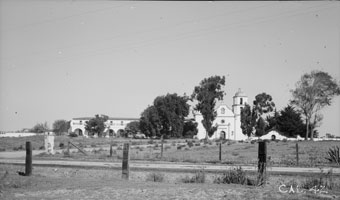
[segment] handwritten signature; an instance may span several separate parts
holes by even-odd
[[[297,193],[303,193],[310,192],[316,194],[320,194],[324,193],[326,194],[329,192],[325,190],[325,186],[319,185],[321,186],[313,186],[313,187],[308,189],[302,188],[298,185],[294,186],[292,185],[288,186],[284,184],[283,184],[279,186],[279,191],[282,193],[292,193],[290,194]]]

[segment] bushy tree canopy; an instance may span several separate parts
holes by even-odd
[[[43,133],[49,131],[49,127],[47,122],[43,122],[45,123],[37,123],[31,130],[31,132],[36,133]]]
[[[125,128],[125,131],[129,134],[135,134],[140,131],[140,122],[138,121],[133,121],[129,123],[128,123]]]
[[[159,116],[157,110],[155,106],[150,106],[144,110],[141,115],[140,122],[140,129],[145,135],[150,137],[153,136],[159,136],[160,134],[161,125]]]
[[[182,135],[184,122],[184,118],[189,114],[189,106],[187,103],[188,99],[185,97],[181,97],[176,94],[168,94],[165,96],[161,96],[157,97],[154,101],[154,106],[156,107],[161,124],[161,134],[170,136],[174,137],[178,137]]]
[[[275,105],[271,96],[271,95],[265,93],[261,93],[261,94],[256,95],[255,99],[253,102],[254,111],[255,111],[258,117],[259,117],[264,114],[274,111]]]
[[[281,133],[287,137],[297,137],[298,135],[302,137],[305,135],[306,126],[304,124],[300,113],[295,110],[292,106],[288,105],[282,110],[281,110],[279,115],[276,120],[277,124],[277,125],[276,129]]]
[[[98,116],[100,115],[95,115],[95,118],[90,119],[90,120],[85,123],[85,131],[86,129],[89,133],[89,135],[93,135],[96,134],[100,137],[102,136],[103,132],[104,131],[106,127],[105,128],[105,123],[109,118],[108,116],[104,115]]]
[[[184,119],[189,113],[189,105],[187,104],[188,98],[184,96],[184,97],[179,96],[175,93],[173,94],[168,94],[164,96],[159,96],[154,99],[153,105],[148,107],[141,115],[140,126],[142,132],[149,136],[157,136],[164,135],[174,137],[178,137],[182,136],[184,123]]]
[[[52,128],[53,126],[53,132],[57,135],[61,135],[67,133],[70,127],[70,122],[65,120],[57,120],[53,123]]]
[[[332,99],[336,96],[340,94],[340,90],[339,85],[328,73],[321,71],[315,70],[310,73],[303,74],[301,78],[296,84],[296,88],[293,90],[291,90],[292,95],[291,104],[305,117],[306,125],[306,130],[305,139],[307,140],[309,136],[313,139],[313,134],[307,134],[313,132],[314,128],[321,122],[322,118],[319,112],[323,107],[331,105]],[[311,131],[308,130],[311,128]]]
[[[197,127],[198,125],[198,123],[190,120],[189,121],[185,121],[184,123],[183,132],[183,137],[188,138],[193,138],[193,136],[197,135],[198,131]]]
[[[275,107],[275,105],[271,96],[271,95],[265,93],[261,93],[261,94],[256,95],[255,99],[253,102],[253,106],[251,109],[250,105],[246,104],[244,108],[241,111],[241,127],[243,134],[247,135],[248,137],[254,134],[254,135],[259,137],[266,134],[269,129],[270,123],[266,120],[271,119],[267,116],[265,119],[264,115],[274,111]]]
[[[198,102],[194,108],[195,110],[200,112],[201,113],[203,117],[202,124],[205,129],[207,133],[206,137],[211,136],[212,136],[217,129],[217,127],[213,126],[213,122],[217,115],[217,111],[216,113],[215,107],[217,100],[222,100],[224,95],[224,92],[222,86],[226,85],[225,84],[225,77],[215,76],[211,76],[213,77],[206,78],[201,81],[199,85],[194,88],[194,91],[192,95],[192,99],[196,99]]]

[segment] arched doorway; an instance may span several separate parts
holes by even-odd
[[[109,129],[109,137],[114,137],[115,135],[115,133],[113,129]]]
[[[221,131],[220,134],[220,139],[226,139],[226,133],[223,131]]]
[[[83,131],[82,130],[78,128],[78,129],[75,130],[75,133],[79,136],[83,136]]]
[[[276,136],[274,135],[272,135],[271,138],[271,140],[276,140]]]

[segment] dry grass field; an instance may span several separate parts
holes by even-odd
[[[163,147],[163,157],[161,157],[161,144],[160,140],[146,140],[126,139],[114,138],[116,139],[104,138],[82,138],[84,137],[71,138],[64,136],[57,136],[55,139],[55,149],[59,151],[54,155],[48,155],[44,154],[37,156],[37,159],[61,159],[84,160],[98,160],[105,161],[120,160],[122,157],[122,147],[124,142],[130,142],[131,146],[130,155],[131,160],[139,160],[156,161],[160,160],[174,162],[209,163],[219,163],[219,142],[214,142],[204,143],[197,140],[187,140],[183,139],[171,140],[166,140]],[[334,146],[340,146],[340,141],[320,141],[316,142],[308,141],[299,141],[299,166],[307,167],[330,166],[338,167],[325,159],[327,151]],[[225,142],[222,146],[222,158],[221,163],[232,165],[253,165],[257,163],[258,143],[240,143],[239,142]],[[288,141],[269,141],[267,144],[267,153],[269,166],[296,166],[296,142]],[[1,151],[24,151],[26,141],[31,141],[34,150],[43,149],[44,143],[44,136],[31,136],[33,137],[11,138],[1,138],[0,143],[0,147]],[[78,150],[71,146],[71,153],[67,156],[65,152],[69,141],[81,148],[87,153],[87,157],[78,151]],[[109,157],[110,153],[109,151],[110,143],[113,143],[113,156]]]
[[[307,179],[306,177],[270,176],[265,186],[251,186],[235,184],[217,184],[212,181],[221,174],[205,173],[205,181],[202,183],[189,183],[185,181],[189,177],[195,176],[195,173],[168,173],[164,172],[157,175],[163,177],[160,179],[149,179],[153,176],[152,172],[134,171],[131,172],[129,181],[121,179],[121,171],[118,170],[62,168],[42,167],[34,167],[33,175],[28,177],[24,176],[20,176],[15,172],[24,170],[24,166],[0,165],[0,199],[106,199],[149,199],[153,200],[164,199],[186,199],[190,200],[201,199],[231,199],[235,200],[262,199],[274,200],[277,199],[286,199],[290,200],[297,199],[307,200],[308,199],[340,199],[340,186],[338,185],[332,189],[327,188],[319,191],[309,190],[297,190],[298,185],[303,183]],[[333,182],[340,182],[339,177],[334,177]],[[287,192],[292,185],[294,191]],[[282,187],[283,183],[287,187]]]
[[[32,176],[28,177],[18,175],[17,171],[24,171],[24,166],[1,164],[0,169],[0,199],[146,199],[231,199],[235,200],[252,199],[286,199],[290,200],[297,199],[340,199],[340,176],[335,176],[331,174],[316,174],[312,177],[302,176],[283,176],[268,174],[266,185],[260,186],[221,183],[221,181],[232,179],[221,172],[217,173],[205,172],[172,172],[130,171],[130,181],[121,180],[121,170],[53,167],[34,167]],[[131,160],[152,161],[190,162],[195,163],[219,163],[219,142],[210,142],[206,143],[192,140],[166,140],[163,147],[164,151],[161,158],[161,146],[160,141],[98,138],[93,139],[81,138],[55,137],[56,155],[49,155],[45,153],[38,155],[33,159],[48,159],[102,161],[122,161],[122,147],[124,142],[130,142],[131,146],[130,153]],[[256,165],[257,159],[258,143],[227,142],[222,145],[222,163],[230,165]],[[331,146],[339,146],[339,142],[333,141],[312,142],[308,141],[299,141],[299,166],[329,166],[338,167],[325,159],[326,153]],[[296,166],[296,142],[270,141],[267,145],[267,149],[269,166]],[[43,146],[44,139],[41,135],[24,138],[8,138],[0,140],[2,151],[24,151],[26,141],[31,141],[35,150]],[[69,141],[82,148],[88,155],[83,154],[73,147],[68,155],[66,147]],[[238,180],[244,175],[255,182],[256,174],[247,172],[246,174],[238,174],[233,179]],[[113,154],[110,158],[109,145],[113,143]],[[321,188],[324,184],[327,188]],[[317,186],[319,190],[313,190]]]
[[[219,163],[219,148],[218,143],[213,142],[205,144],[197,142],[173,141],[170,140],[165,143],[163,147],[163,157],[161,157],[161,145],[159,141],[152,144],[138,145],[137,142],[132,142],[130,153],[131,160],[146,160],[151,161],[160,160],[174,162],[208,163]],[[326,154],[330,147],[338,145],[339,147],[339,142],[333,141],[322,141],[318,142],[302,141],[299,144],[299,166],[309,167],[328,166],[337,166],[325,159]],[[257,163],[258,151],[258,144],[229,142],[222,144],[222,159],[220,163],[232,165],[253,165]],[[296,166],[296,142],[280,142],[269,142],[267,145],[267,150],[268,162],[270,166]],[[79,152],[71,153],[70,155],[72,159],[89,160],[120,160],[122,157],[122,148],[123,142],[115,142],[113,149],[113,156],[109,158],[109,145],[102,145],[99,147],[95,145],[92,145],[93,149],[87,151],[88,157]],[[49,158],[53,157],[59,159],[68,158],[62,152],[53,156],[46,155],[40,157]]]

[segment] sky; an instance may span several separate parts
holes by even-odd
[[[76,117],[90,117],[96,114],[105,114],[111,117],[138,117],[157,96],[173,93],[190,95],[202,79],[215,75],[225,76],[226,80],[224,101],[232,105],[232,98],[239,88],[248,95],[249,102],[252,102],[257,94],[264,92],[272,96],[278,110],[287,106],[291,97],[290,91],[303,74],[320,69],[340,81],[340,3],[332,1],[292,2],[224,2],[104,1],[21,1],[0,0],[0,131],[11,131],[32,128],[36,123],[47,122],[51,127],[54,121],[60,119],[70,120]],[[340,97],[335,97],[332,105],[323,109],[324,120],[318,130],[321,136],[329,133],[340,136]]]

